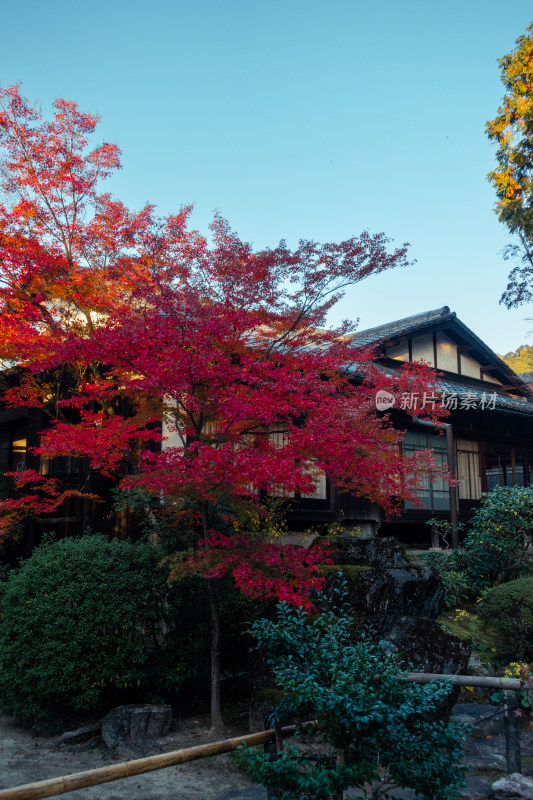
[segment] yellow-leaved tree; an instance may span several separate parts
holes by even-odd
[[[488,178],[496,190],[497,198],[496,211],[500,219],[513,235],[513,242],[505,249],[505,259],[514,262],[501,301],[509,308],[514,307],[533,300],[533,23],[528,26],[526,34],[518,38],[514,49],[499,60],[502,81],[506,91],[496,117],[487,123],[486,130],[489,138],[498,144],[496,168],[488,174]]]

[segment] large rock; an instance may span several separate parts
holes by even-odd
[[[399,655],[403,668],[434,674],[464,674],[468,663],[470,652],[470,645],[443,630],[436,621],[415,617],[396,617],[391,625],[372,634],[373,639],[380,642],[384,649]],[[454,686],[450,690],[446,698],[439,703],[436,709],[437,717],[444,720],[448,719],[452,709],[460,694],[460,687]]]
[[[453,717],[455,721],[471,726],[471,732],[469,736],[485,740],[504,733],[505,721],[505,711],[504,707],[472,702],[456,704],[453,710]]]
[[[350,606],[360,625],[358,633],[363,626],[370,626],[374,640],[384,642],[387,649],[400,655],[405,667],[431,673],[452,674],[464,674],[467,670],[471,649],[470,645],[445,631],[435,620],[444,608],[445,588],[436,572],[428,567],[410,562],[397,540],[391,537],[362,540],[344,536],[336,545],[335,558],[337,569],[346,572]],[[440,710],[443,717],[448,715],[459,694],[459,689],[455,687]],[[350,581],[350,572],[355,569],[364,570],[354,574]]]
[[[129,705],[121,706],[111,710],[103,719],[101,725],[102,738],[109,750],[118,755],[125,757],[141,757],[147,754],[150,748],[150,743],[168,733],[172,722],[172,708],[168,705],[149,705]]]
[[[532,800],[533,796],[533,778],[519,773],[514,773],[497,781],[492,786],[492,792],[497,800]]]
[[[413,664],[417,670],[430,673],[453,674],[465,674],[468,664],[470,653],[470,645],[456,637],[444,631],[436,621],[421,618],[400,616],[396,618],[394,622],[385,632],[384,638],[392,650],[401,655],[406,665]]]
[[[388,619],[400,616],[420,616],[435,620],[444,608],[445,588],[436,572],[428,567],[410,562],[396,539],[391,537],[362,540],[350,537],[339,537],[334,546],[334,559],[340,571],[345,566],[355,565],[366,568],[359,578],[360,590],[352,593],[349,599],[356,616],[372,617],[374,621],[382,621],[385,626]]]

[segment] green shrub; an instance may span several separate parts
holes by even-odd
[[[167,571],[157,565],[162,555],[151,545],[109,541],[100,534],[42,544],[8,579],[5,586],[0,631],[0,705],[3,710],[40,728],[56,728],[71,712],[93,710],[111,700],[119,701],[148,697],[155,700],[182,683],[189,668],[168,646],[180,608],[166,584]]]
[[[344,790],[356,787],[370,789],[374,798],[396,786],[416,789],[417,795],[428,800],[448,800],[456,796],[463,779],[458,765],[462,754],[464,727],[435,720],[436,707],[447,697],[451,687],[441,683],[422,685],[404,682],[397,656],[385,652],[364,638],[353,644],[351,628],[354,620],[348,615],[326,611],[314,617],[280,604],[277,621],[261,620],[252,625],[253,634],[268,656],[277,685],[283,688],[283,698],[274,715],[273,722],[317,719],[324,742],[306,750],[303,741],[298,746],[287,744],[277,759],[247,750],[240,751],[239,761],[245,764],[255,778],[287,800],[341,797]]]
[[[428,555],[428,561],[439,574],[447,590],[447,603],[450,608],[466,600],[472,600],[480,596],[483,591],[498,583],[511,580],[531,569],[528,552],[532,542],[533,520],[533,489],[521,487],[507,487],[497,486],[491,492],[482,494],[481,506],[476,511],[468,526],[467,535],[457,549]]]
[[[526,576],[493,588],[485,593],[479,605],[479,616],[496,632],[496,639],[495,643],[498,656],[507,659],[520,659],[533,660],[533,576]]]

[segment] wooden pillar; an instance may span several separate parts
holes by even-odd
[[[521,713],[519,709],[515,690],[504,690],[504,722],[506,753],[506,758],[507,774],[521,773],[520,731],[520,719]]]
[[[429,427],[435,430],[444,428],[446,439],[447,452],[448,472],[452,478],[456,478],[455,449],[453,430],[451,423],[441,423],[437,424],[427,420],[421,420],[412,418],[416,425]],[[452,528],[452,548],[458,547],[458,515],[457,486],[449,486],[450,521]]]
[[[451,538],[452,536],[452,548],[457,548],[458,544],[458,520],[457,485],[449,486],[450,512],[450,519],[452,527]],[[452,478],[456,478],[455,449],[454,437],[453,432],[453,428],[451,424],[445,423],[448,469]]]
[[[269,741],[264,744],[264,753],[269,755],[269,761],[276,761],[283,749],[283,741],[281,724],[278,722],[274,724],[275,739]],[[277,800],[280,796],[277,790],[271,787],[267,787],[267,800]]]

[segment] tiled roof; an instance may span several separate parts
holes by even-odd
[[[448,394],[458,395],[465,399],[465,395],[471,398],[476,397],[476,405],[479,409],[483,401],[485,408],[493,408],[505,411],[512,411],[529,415],[533,415],[533,402],[523,399],[515,398],[511,397],[503,391],[498,390],[498,384],[492,384],[488,382],[482,387],[466,381],[462,381],[459,375],[457,378],[451,379],[447,377],[440,379],[439,383],[441,391]]]
[[[450,321],[460,334],[473,343],[473,345],[501,370],[511,384],[515,385],[517,393],[524,392],[530,402],[511,397],[505,391],[497,389],[497,384],[487,383],[481,387],[474,382],[462,381],[461,376],[451,378],[447,377],[441,380],[443,390],[451,393],[476,395],[480,402],[484,392],[492,395],[496,392],[495,408],[529,414],[533,414],[533,395],[529,384],[533,381],[533,372],[518,375],[473,332],[458,319],[456,313],[451,311],[447,305],[443,307],[408,317],[358,332],[352,335],[352,339],[357,345],[366,346],[403,336],[407,336],[437,323]]]
[[[464,380],[459,376],[452,378],[447,376],[439,379],[436,393],[446,401],[451,400],[450,395],[458,397],[456,409],[466,408],[468,404],[478,410],[489,409],[533,415],[533,402],[525,398],[523,399],[511,397],[507,394],[497,385],[487,381],[480,386],[480,382],[468,378]],[[384,373],[390,376],[397,371],[389,365],[377,365]],[[449,409],[455,409],[454,405],[449,405]],[[350,371],[357,372],[357,366]]]
[[[400,335],[404,335],[431,324],[456,317],[455,312],[451,312],[449,306],[443,306],[441,308],[425,312],[361,331],[357,332],[351,336],[353,340],[362,346],[366,346],[378,341]]]

